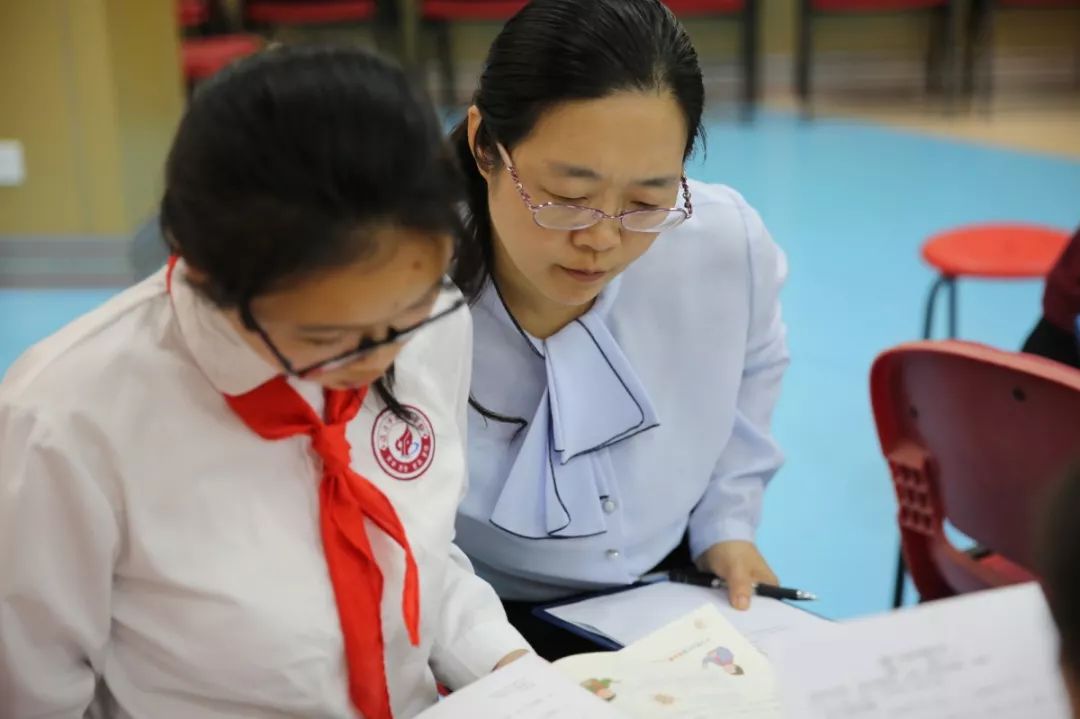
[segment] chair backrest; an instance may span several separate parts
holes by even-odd
[[[240,0],[241,13],[247,23],[261,26],[316,25],[331,25],[337,23],[355,23],[368,21],[375,17],[377,10],[377,0]]]
[[[925,599],[1007,583],[1007,578],[994,576],[949,545],[943,531],[945,519],[987,549],[1025,569],[1032,569],[1034,524],[1046,486],[1060,476],[1068,464],[1080,456],[1080,371],[1045,359],[962,342],[916,342],[887,351],[876,360],[871,372],[871,397],[882,450],[889,463],[899,503],[899,517],[904,550],[912,576]]]
[[[181,28],[190,29],[199,27],[207,23],[210,18],[211,13],[211,9],[207,0],[178,0],[177,6]]]

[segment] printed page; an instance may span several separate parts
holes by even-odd
[[[1057,663],[1057,636],[1039,587],[1028,584],[926,604],[907,610],[839,625],[826,634],[810,631],[788,635],[775,643],[773,657],[787,718],[796,719],[1035,719],[1066,719],[1070,716]]]
[[[569,679],[549,663],[534,655],[528,655],[451,695],[419,715],[418,719],[534,719],[626,719],[626,715]]]
[[[636,719],[777,719],[782,717],[774,692],[765,693],[739,685],[739,676],[730,676],[715,667],[690,670],[684,665],[643,662],[623,656],[622,652],[599,655],[579,655],[562,659],[554,666],[623,714]]]
[[[555,666],[629,716],[644,719],[669,717],[673,719],[710,719],[719,716],[717,707],[723,707],[723,718],[777,719],[781,716],[771,665],[712,605],[704,605],[697,610],[617,653],[579,655],[561,660]]]
[[[749,611],[740,612],[730,607],[726,591],[664,581],[631,590],[593,598],[548,610],[555,616],[628,646],[670,623],[694,611],[703,604],[711,604],[744,636],[762,651],[773,638],[789,632],[815,627],[831,627],[832,623],[802,609],[765,597],[754,597]]]
[[[622,650],[620,654],[631,659],[647,662],[661,662],[691,669],[721,668],[725,674],[745,677],[741,684],[754,684],[770,689],[774,686],[774,674],[769,660],[750,643],[725,617],[714,605],[706,604]]]

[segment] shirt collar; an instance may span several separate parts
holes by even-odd
[[[489,278],[477,298],[476,305],[483,308],[500,324],[521,336],[537,355],[542,357],[546,355],[545,341],[532,335],[522,328],[510,312],[500,291],[493,279]],[[589,319],[603,322],[607,320],[618,294],[622,279],[621,274],[606,285],[594,301],[590,309],[585,312],[580,319]]]
[[[281,374],[281,370],[263,359],[240,335],[221,310],[200,294],[190,284],[186,265],[181,259],[176,264],[171,277],[170,290],[171,300],[182,336],[196,364],[214,387],[223,394],[234,396],[246,393]]]
[[[525,538],[596,536],[607,531],[607,521],[599,500],[617,483],[608,454],[613,446],[657,426],[659,421],[647,391],[606,323],[619,289],[618,277],[603,290],[589,310],[543,342],[525,332],[511,316],[493,282],[489,281],[478,302],[490,319],[477,317],[475,325],[478,338],[485,336],[485,321],[511,328],[508,337],[518,336],[544,361],[545,389],[521,441],[489,520],[506,532]]]

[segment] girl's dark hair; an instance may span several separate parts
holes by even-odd
[[[1045,506],[1040,539],[1040,569],[1048,601],[1061,634],[1061,650],[1063,662],[1076,681],[1080,681],[1080,602],[1077,598],[1080,594],[1080,487],[1080,463],[1073,466],[1051,494]]]
[[[375,56],[357,49],[286,47],[252,56],[221,72],[199,88],[181,122],[168,159],[161,222],[171,249],[207,276],[197,289],[222,308],[236,307],[298,276],[358,259],[372,250],[374,230],[386,224],[439,234],[456,233],[459,174],[441,136],[441,126],[429,105],[411,88],[400,69]]]
[[[467,120],[456,126],[451,139],[467,180],[468,204],[466,237],[455,264],[454,280],[471,300],[478,295],[491,269],[493,242],[487,185],[476,164],[493,169],[502,165],[494,144],[499,141],[509,150],[527,137],[545,111],[562,102],[601,98],[623,90],[670,92],[681,107],[688,129],[684,157],[689,157],[703,132],[701,121],[705,93],[697,55],[682,25],[659,0],[532,0],[507,23],[490,47],[474,100],[482,118],[475,142],[475,155],[469,147]]]
[[[181,122],[167,161],[164,197],[160,209],[162,229],[171,250],[204,275],[195,288],[222,309],[241,307],[256,297],[309,273],[354,261],[374,250],[376,229],[389,225],[423,231],[432,235],[460,235],[459,190],[461,183],[455,159],[442,138],[442,128],[429,104],[411,88],[400,68],[362,50],[339,48],[289,47],[271,50],[240,61],[203,84],[194,95]],[[390,406],[396,406],[385,382],[376,387]]]

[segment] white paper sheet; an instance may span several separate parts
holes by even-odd
[[[1057,637],[1040,589],[1032,584],[959,597],[877,617],[837,625],[825,634],[811,630],[786,635],[771,646],[786,716],[795,719],[1065,719],[1070,716],[1057,664]]]
[[[830,628],[833,624],[811,613],[776,600],[763,597],[753,597],[751,609],[741,613],[729,605],[726,591],[664,581],[631,590],[593,598],[549,610],[551,614],[627,646],[636,642],[664,626],[692,612],[704,604],[714,605],[736,629],[760,650],[768,654],[767,645],[774,637],[805,628]]]
[[[533,655],[528,655],[451,695],[419,715],[416,719],[584,719],[625,719],[625,715],[574,682],[547,662]]]

